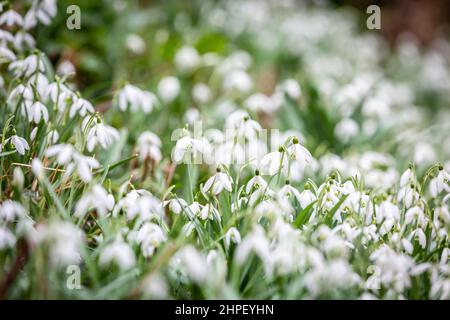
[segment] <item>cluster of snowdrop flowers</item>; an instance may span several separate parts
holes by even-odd
[[[81,93],[71,81],[77,64],[68,65],[61,76],[55,76],[49,58],[35,47],[31,30],[38,22],[49,24],[56,11],[56,0],[32,1],[21,7],[0,2],[0,67],[5,70],[0,79],[0,118],[3,125],[0,134],[0,254],[2,273],[13,279],[7,292],[13,297],[26,297],[31,292],[39,297],[88,298],[293,298],[450,299],[450,208],[449,164],[436,145],[430,144],[423,110],[417,104],[416,89],[445,93],[445,85],[393,81],[385,76],[373,53],[363,50],[374,39],[355,35],[355,43],[348,39],[349,24],[333,14],[320,11],[292,14],[281,20],[268,1],[229,1],[209,7],[207,23],[223,31],[230,41],[249,33],[253,47],[268,54],[273,48],[274,33],[286,41],[279,59],[303,60],[304,66],[285,70],[279,78],[267,80],[252,69],[262,64],[250,45],[245,52],[238,48],[228,55],[201,52],[193,45],[181,44],[163,74],[154,73],[153,86],[124,84],[116,86],[106,111]],[[432,79],[434,70],[443,68],[439,82],[449,79],[445,59],[438,55],[413,59],[426,79]],[[77,265],[81,271],[83,289],[77,293],[66,290],[67,266]],[[142,56],[149,45],[135,35],[126,40],[129,50]],[[163,41],[169,31],[159,28],[156,37]],[[200,120],[206,128],[200,136],[195,128]],[[180,30],[181,39],[193,39],[187,30]],[[323,42],[331,46],[329,52],[318,49]],[[410,147],[407,137],[414,137],[416,143]],[[272,83],[263,89],[260,83]],[[408,54],[404,47],[400,57]]]

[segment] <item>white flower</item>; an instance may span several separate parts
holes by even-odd
[[[89,112],[91,114],[95,112],[95,110],[91,103],[85,99],[74,96],[72,96],[74,100],[72,103],[69,114],[70,118],[73,118],[77,113],[82,117],[86,116]]]
[[[302,198],[299,192],[296,188],[292,187],[288,182],[280,189],[279,194],[283,197],[287,198],[291,198],[291,196],[294,196],[300,203],[301,198]]]
[[[221,172],[219,168],[215,175],[209,178],[203,187],[203,192],[206,193],[210,192],[215,195],[221,193],[223,189],[224,189],[229,192],[233,191],[232,190],[232,179],[227,174],[222,172]]]
[[[270,245],[262,227],[259,225],[255,225],[252,231],[244,237],[236,249],[235,258],[238,263],[242,265],[247,259],[252,252],[256,253],[263,262],[266,269],[270,269],[271,260],[270,257]]]
[[[261,93],[256,93],[248,97],[244,102],[244,104],[246,108],[253,112],[257,112],[262,111],[268,113],[274,111],[274,104],[271,98]]]
[[[0,46],[0,61],[14,61],[16,60],[16,56],[13,51],[5,47]]]
[[[210,101],[212,95],[211,90],[208,85],[207,85],[203,83],[199,83],[195,84],[192,90],[192,95],[194,100],[198,103],[202,104],[206,103]]]
[[[104,217],[113,208],[114,204],[114,197],[110,194],[108,194],[104,188],[100,185],[94,185],[91,190],[83,195],[77,203],[75,207],[75,216],[82,218],[89,210],[95,209],[95,210],[99,217]]]
[[[140,109],[145,113],[149,113],[153,110],[157,103],[157,99],[155,95],[151,92],[142,90],[139,88],[129,84],[126,84],[118,94],[118,103],[120,110],[125,111],[129,107],[132,112],[136,112]]]
[[[113,215],[116,216],[120,210],[124,210],[126,214],[127,219],[130,221],[137,217],[138,217],[143,221],[149,221],[153,219],[160,220],[163,214],[163,204],[159,199],[155,197],[149,192],[145,190],[139,189],[141,190],[133,190],[129,193],[117,203],[117,205],[114,209]]]
[[[37,232],[35,236],[36,243],[43,243],[49,246],[50,261],[53,265],[60,266],[65,266],[73,264],[79,264],[81,261],[81,251],[84,239],[84,233],[70,222],[63,222],[57,221],[49,224],[42,225],[38,225],[36,229]]]
[[[225,244],[228,249],[231,243],[232,242],[236,244],[239,244],[241,241],[241,236],[239,232],[235,227],[230,227],[232,228],[229,228],[225,235]]]
[[[419,196],[419,195],[415,189],[414,185],[410,185],[405,185],[407,186],[401,188],[398,193],[398,199],[396,199],[400,202],[403,201],[406,207],[406,208],[410,208],[413,203],[418,200]]]
[[[278,87],[277,85],[277,90],[283,91],[285,93],[292,99],[295,100],[299,99],[301,95],[301,89],[298,83],[295,79],[285,79]]]
[[[178,50],[175,56],[175,63],[178,69],[182,71],[190,71],[196,68],[200,65],[201,61],[201,58],[199,54],[196,49],[190,46],[183,46],[182,48]]]
[[[24,207],[19,203],[15,201],[11,200],[5,200],[0,205],[0,221],[2,220],[6,222],[9,222],[22,217],[26,215],[26,211]]]
[[[185,122],[189,124],[190,125],[195,125],[195,122],[199,120],[201,116],[199,110],[195,108],[189,108],[185,113],[183,118]]]
[[[415,181],[414,175],[413,171],[409,168],[402,174],[400,181],[400,187],[403,187],[407,185],[407,184],[414,183]]]
[[[358,134],[359,130],[358,124],[353,119],[349,118],[345,118],[338,123],[335,128],[334,133],[342,142],[347,143]]]
[[[4,143],[5,144],[9,142],[10,141],[14,147],[17,152],[21,155],[24,155],[27,149],[28,151],[30,148],[27,141],[23,138],[16,135],[13,135],[5,140]],[[3,148],[2,144],[1,143],[0,146],[0,152]]]
[[[237,91],[241,93],[245,93],[249,91],[250,91],[253,85],[252,79],[250,77],[245,71],[237,69],[238,70],[233,70],[226,74],[223,82],[223,86],[225,90],[230,91]]]
[[[6,249],[7,248],[13,248],[16,242],[16,238],[12,232],[5,226],[1,226],[0,224],[0,250]]]
[[[14,26],[12,25],[22,26],[23,22],[23,18],[17,12],[13,10],[9,10],[0,15],[0,25],[6,24],[9,27]]]
[[[114,263],[122,270],[127,270],[135,266],[136,260],[134,253],[130,246],[121,240],[118,239],[104,247],[101,252],[99,258],[99,265],[103,267],[109,266]]]
[[[110,126],[106,125],[102,123],[96,123],[89,129],[86,140],[87,142],[86,146],[88,151],[92,152],[98,143],[104,149],[108,148],[114,141],[118,140],[120,136],[118,130]],[[87,117],[84,121],[89,120]]]
[[[437,197],[437,195],[443,191],[445,186],[448,182],[450,179],[450,175],[444,170],[440,167],[439,170],[440,168],[438,175],[430,181],[429,189],[430,193],[433,198]]]
[[[144,257],[148,257],[152,256],[156,248],[158,247],[167,240],[167,236],[161,228],[161,227],[153,223],[147,222],[139,229],[136,236],[136,240],[138,244],[140,244]]]
[[[290,159],[298,163],[300,168],[303,170],[307,165],[311,163],[312,159],[312,156],[310,152],[303,146],[298,142],[298,138],[294,137],[292,140],[292,145],[287,148],[287,155],[288,153]]]
[[[146,46],[145,42],[142,38],[142,37],[137,34],[129,34],[126,38],[126,45],[129,50],[133,53],[139,55],[144,53],[146,48]]]
[[[279,171],[286,175],[288,170],[288,162],[287,155],[283,152],[281,148],[279,150],[269,153],[262,158],[260,164],[260,169],[263,174],[274,175],[278,173]]]
[[[42,162],[38,158],[34,158],[31,163],[31,168],[34,175],[39,179],[41,179],[44,175],[44,170]]]
[[[238,137],[244,137],[252,140],[256,137],[258,132],[262,130],[262,128],[259,123],[254,120],[252,120],[247,112],[243,110],[237,110],[228,116],[226,120],[225,128],[230,130]]]
[[[30,122],[32,121],[38,125],[42,118],[46,124],[47,123],[49,118],[49,115],[46,107],[39,101],[37,101],[29,105],[25,105],[27,106],[27,110],[28,118]]]
[[[91,157],[82,155],[76,152],[73,156],[73,162],[66,168],[65,178],[69,177],[75,168],[76,168],[78,174],[82,181],[86,183],[90,182],[92,179],[92,172],[91,174],[92,169],[100,168],[100,163],[95,159]]]
[[[302,207],[304,209],[317,199],[316,195],[309,190],[310,189],[304,189],[300,194],[299,200],[298,201]]]
[[[172,157],[173,161],[178,162],[183,162],[181,161],[191,155],[195,158],[198,153],[204,155],[211,153],[211,148],[208,142],[204,139],[196,139],[186,136],[178,140],[174,149],[172,153]],[[188,158],[187,161],[191,161]]]
[[[256,171],[256,173],[254,177],[249,180],[246,186],[246,193],[249,194],[251,193],[253,189],[266,189],[267,185],[267,182],[259,175],[259,171]]]
[[[183,270],[191,280],[197,283],[201,283],[205,281],[208,273],[207,265],[206,261],[206,257],[198,251],[191,245],[187,245],[178,251],[171,260],[171,264],[173,268],[181,268],[182,272]]]
[[[188,205],[186,201],[183,199],[179,198],[175,198],[164,202],[164,206],[165,206],[169,205],[169,209],[174,213],[176,214],[180,214]]]
[[[139,155],[140,160],[143,161],[147,158],[154,160],[157,163],[161,161],[162,157],[160,149],[161,147],[161,140],[157,135],[152,132],[148,131],[143,131],[138,138],[137,143],[138,147],[137,148]]]
[[[180,93],[181,87],[180,83],[178,79],[172,76],[169,76],[164,78],[159,81],[157,89],[158,95],[162,100],[162,101],[166,103],[170,103],[176,99]]]
[[[70,144],[57,144],[59,145],[54,145],[49,147],[46,151],[46,153],[45,153],[47,157],[52,157],[56,156],[57,157],[57,161],[59,165],[63,165],[67,164],[72,160],[73,156],[76,152],[75,148]]]
[[[219,211],[210,203],[208,203],[202,207],[199,213],[200,217],[202,220],[211,219],[211,220],[214,219],[218,221],[220,221],[221,220]]]

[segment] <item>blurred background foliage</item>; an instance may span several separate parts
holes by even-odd
[[[279,81],[289,77],[298,78],[306,98],[301,102],[308,107],[288,104],[275,120],[260,115],[258,120],[265,126],[277,126],[283,130],[295,129],[305,134],[308,146],[316,157],[328,151],[341,154],[350,146],[335,139],[334,130],[339,119],[330,108],[330,102],[323,99],[316,84],[305,73],[305,62],[302,56],[291,54],[285,47],[284,38],[272,38],[264,48],[264,37],[273,36],[261,30],[261,39],[257,39],[250,33],[228,33],[220,28],[214,28],[205,16],[212,7],[220,5],[222,1],[153,1],[143,0],[115,1],[101,0],[97,1],[80,0],[76,3],[81,9],[81,30],[70,30],[66,28],[67,8],[74,1],[60,0],[58,16],[50,26],[41,26],[36,32],[38,47],[44,50],[55,65],[67,59],[76,67],[77,73],[74,81],[81,92],[95,104],[97,110],[104,111],[110,108],[114,92],[127,81],[152,91],[156,90],[158,81],[164,76],[175,75],[179,78],[183,89],[180,97],[163,112],[159,109],[148,117],[138,114],[110,114],[106,115],[115,127],[146,125],[159,134],[167,147],[171,131],[179,127],[187,108],[196,105],[188,93],[196,82],[208,82],[214,91],[213,68],[204,67],[193,74],[181,74],[176,70],[173,62],[175,54],[184,44],[192,45],[200,53],[216,53],[224,57],[237,50],[250,52],[253,62],[250,72],[256,84],[256,90],[270,95]],[[407,63],[397,56],[388,53],[395,49],[396,40],[406,31],[414,34],[422,48],[430,46],[435,38],[446,33],[447,18],[435,18],[435,12],[445,13],[448,8],[447,1],[434,1],[432,6],[423,5],[423,1],[409,1],[409,15],[417,16],[414,10],[425,10],[429,7],[427,12],[415,18],[423,24],[434,23],[428,27],[426,37],[421,35],[423,31],[409,26],[411,22],[399,21],[405,6],[403,1],[374,1],[382,7],[382,31],[370,31],[371,35],[384,37],[392,48],[364,48],[377,52],[380,65],[387,76],[393,80],[413,82],[419,65]],[[315,5],[338,9],[343,20],[359,17],[356,30],[348,29],[349,35],[367,32],[365,21],[368,1],[309,1]],[[431,124],[434,117],[439,117],[439,110],[447,106],[450,101],[447,97],[423,86],[418,86],[415,104],[428,107]],[[356,137],[350,147],[377,145],[380,151],[392,153],[402,141],[387,140],[391,132],[387,130],[369,138]],[[317,44],[323,52],[340,49],[335,39],[329,39],[329,43],[325,42]],[[207,117],[214,112],[203,105],[202,114]],[[138,54],[129,49],[132,45],[144,47]],[[131,131],[128,138],[134,143],[136,136]],[[350,66],[361,62],[349,59]],[[346,44],[342,43],[342,52],[346,51]],[[136,34],[144,41],[133,39]],[[165,153],[171,152],[169,147]]]

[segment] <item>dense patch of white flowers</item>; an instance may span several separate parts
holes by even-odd
[[[426,126],[422,109],[413,105],[416,87],[449,94],[450,68],[438,50],[424,57],[401,46],[399,56],[413,55],[411,63],[419,67],[418,83],[396,82],[384,76],[374,50],[365,50],[372,45],[383,47],[379,39],[355,34],[348,40],[351,25],[326,11],[292,14],[278,24],[270,16],[270,2],[250,1],[230,1],[209,10],[208,23],[233,38],[248,31],[260,50],[270,50],[277,38],[284,40],[287,53],[304,57],[305,74],[315,85],[335,123],[330,135],[345,146],[360,138],[367,143],[387,128],[392,129],[391,138],[401,140],[400,153],[411,160],[411,164],[396,162],[395,154],[364,148],[339,155],[309,143],[304,127],[281,131],[268,145],[262,134],[268,126],[263,117],[278,118],[293,108],[307,109],[308,92],[293,78],[280,79],[271,92],[260,92],[252,73],[253,57],[247,52],[237,51],[225,57],[212,53],[200,53],[192,46],[184,45],[175,53],[173,64],[178,73],[157,80],[152,92],[128,83],[116,89],[110,109],[103,114],[76,90],[69,77],[54,75],[49,59],[36,47],[31,31],[38,23],[49,24],[56,13],[56,0],[36,0],[19,7],[0,1],[1,128],[0,268],[8,270],[22,241],[26,243],[30,252],[16,296],[26,295],[38,280],[73,263],[82,267],[84,290],[94,298],[102,278],[126,289],[113,297],[127,297],[134,294],[150,298],[185,297],[196,287],[205,298],[274,297],[301,298],[417,298],[450,299],[449,235],[450,229],[450,163],[444,160],[449,154],[422,132]],[[172,141],[163,141],[156,128],[147,125],[129,128],[137,136],[126,152],[127,131],[108,123],[109,113],[136,114],[145,119],[176,105],[186,93],[196,106],[185,105],[187,126],[179,119],[181,133]],[[182,79],[205,67],[212,68],[216,83],[195,82],[187,92]],[[215,120],[205,121],[208,131],[199,137],[191,128],[204,117],[205,105]],[[131,51],[142,54],[146,47],[140,38],[131,35],[127,41]],[[121,166],[128,172],[119,179],[112,170]],[[330,50],[318,50],[318,43],[328,43]],[[440,67],[440,81],[429,81]],[[442,113],[442,119],[450,120],[449,113]],[[267,30],[262,40],[260,30]]]

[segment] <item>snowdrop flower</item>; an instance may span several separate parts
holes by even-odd
[[[354,120],[350,118],[347,118],[342,120],[337,124],[335,128],[334,133],[342,142],[346,143],[348,142],[357,135],[359,130],[358,125]]]
[[[33,173],[38,179],[42,179],[44,176],[44,170],[42,162],[37,158],[34,158],[31,163],[31,169]]]
[[[137,55],[143,54],[145,52],[146,46],[146,45],[142,37],[137,34],[129,34],[126,38],[126,45],[129,50],[133,53]]]
[[[134,253],[130,246],[121,240],[117,239],[112,243],[107,245],[101,250],[99,258],[99,266],[106,267],[112,264],[116,264],[122,271],[127,270],[135,266],[136,260]]]
[[[206,279],[208,272],[206,260],[206,257],[202,254],[194,247],[191,245],[187,245],[178,251],[171,260],[171,264],[173,268],[181,268],[181,270],[185,271],[188,277],[193,281],[197,283],[203,283]]]
[[[256,137],[258,132],[262,130],[262,128],[260,124],[254,120],[252,120],[247,112],[243,110],[237,110],[228,117],[226,121],[225,128],[231,130],[233,134],[239,137],[244,137],[252,140]]]
[[[73,156],[76,152],[75,148],[70,144],[60,144],[52,146],[51,146],[47,149],[45,153],[47,157],[52,157],[56,156],[57,163],[60,165],[64,165],[67,164],[72,160]]]
[[[17,167],[14,168],[13,175],[13,185],[17,187],[19,190],[23,189],[25,178],[23,172],[21,168],[17,166]]]
[[[169,76],[164,78],[159,81],[157,89],[158,95],[162,100],[162,101],[166,103],[170,103],[174,101],[179,95],[180,93],[181,87],[180,83],[178,79],[172,76]]]
[[[251,90],[251,89],[253,85],[252,79],[250,77],[245,71],[241,70],[233,70],[226,74],[223,82],[223,86],[226,91],[236,91],[241,93],[245,93]]]
[[[120,110],[125,111],[129,107],[132,112],[136,112],[140,109],[145,113],[149,113],[153,110],[157,103],[157,99],[155,95],[148,91],[141,90],[140,88],[127,84],[121,90],[118,95],[118,103]]]
[[[73,118],[77,113],[82,117],[86,116],[88,113],[92,114],[96,111],[90,102],[82,98],[74,96],[72,96],[73,99],[69,114],[70,118]]]
[[[183,117],[186,123],[187,123],[190,125],[195,125],[195,122],[199,121],[201,116],[199,110],[195,108],[189,108],[184,115],[184,117]]]
[[[262,173],[267,174],[272,176],[279,172],[279,171],[286,175],[288,171],[288,160],[285,154],[285,148],[280,146],[279,150],[269,153],[262,158],[260,162],[260,169]]]
[[[138,217],[143,221],[149,221],[153,219],[159,220],[162,216],[163,212],[163,205],[159,199],[155,197],[149,192],[145,190],[142,189],[138,190],[133,190],[118,202],[113,212],[113,216],[117,216],[118,212],[121,210],[125,211],[127,219],[130,221],[137,217]]]
[[[14,38],[14,36],[9,32],[5,30],[0,30],[0,41],[3,41],[4,43],[9,42],[13,42]]]
[[[16,238],[14,235],[6,226],[1,226],[0,224],[0,250],[3,250],[7,248],[13,248],[16,242]]]
[[[22,84],[20,84],[14,88],[9,95],[7,100],[8,104],[12,104],[17,103],[19,99],[28,100],[32,100],[34,96],[32,89],[30,86],[25,86]]]
[[[199,213],[200,218],[203,220],[211,219],[212,220],[214,219],[220,222],[221,220],[219,211],[210,203],[208,203],[202,207]]]
[[[436,153],[434,149],[429,143],[423,142],[419,142],[415,145],[414,150],[413,159],[416,164],[421,165],[422,165],[436,161]]]
[[[6,222],[10,222],[14,220],[22,217],[26,215],[26,211],[24,207],[19,203],[15,201],[11,200],[5,200],[0,205],[0,221],[2,220]]]
[[[47,123],[49,118],[49,116],[47,108],[39,101],[37,101],[31,104],[26,104],[27,108],[27,112],[29,121],[38,124],[39,124],[42,118],[46,124]]]
[[[162,160],[162,155],[160,150],[161,146],[161,141],[159,137],[154,133],[149,131],[144,131],[146,132],[142,132],[138,138],[137,143],[138,147],[137,148],[139,155],[140,160],[143,161],[147,158],[151,159],[158,163]]]
[[[439,171],[437,177],[433,178],[430,182],[429,186],[429,190],[432,197],[435,198],[440,193],[444,190],[444,186],[447,185],[448,181],[450,181],[450,175],[444,170],[442,166],[439,166]]]
[[[405,224],[408,225],[414,222],[416,222],[421,226],[425,226],[427,222],[426,216],[421,208],[417,206],[415,206],[408,209],[405,214]]]
[[[289,159],[299,164],[299,167],[303,170],[307,165],[311,163],[312,159],[312,156],[310,152],[304,147],[300,144],[298,138],[293,136],[292,143],[287,149],[287,154],[289,155]]]
[[[228,249],[231,243],[232,242],[236,244],[239,244],[241,241],[241,236],[239,232],[235,227],[230,227],[232,228],[229,228],[225,235],[225,245]]]
[[[253,190],[264,189],[266,189],[268,185],[267,186],[267,182],[260,176],[259,170],[256,170],[255,172],[255,176],[248,181],[245,191],[246,191],[246,194],[250,194]]]
[[[201,62],[201,58],[199,54],[196,49],[190,46],[183,46],[182,48],[178,50],[175,56],[175,63],[178,69],[182,71],[189,71],[193,70],[199,66]]]
[[[76,71],[75,67],[71,61],[67,60],[64,60],[60,62],[57,67],[57,74],[62,77],[67,76],[71,74],[74,74]]]
[[[24,59],[23,61],[17,61],[9,66],[9,68],[13,70],[19,74],[23,74],[25,77],[29,77],[34,74],[40,72],[38,73],[43,73],[45,70],[43,61],[39,54],[32,54]]]
[[[190,157],[193,156],[195,161],[197,154],[206,155],[211,152],[211,148],[208,142],[204,139],[196,139],[186,136],[185,136],[178,140],[174,149],[172,153],[172,157],[173,161],[179,163],[183,161],[183,160],[190,161]]]
[[[34,48],[36,43],[36,42],[32,35],[27,32],[23,31],[25,30],[21,30],[15,33],[13,45],[16,50],[20,51],[24,51],[26,47],[27,48]]]
[[[81,251],[85,237],[82,231],[71,223],[67,222],[56,221],[49,224],[41,225],[37,225],[35,239],[40,244],[45,244],[49,246],[49,257],[52,264],[56,266],[65,266],[73,264],[79,264],[81,261]]]
[[[410,208],[412,204],[416,202],[418,200],[419,196],[419,195],[416,190],[414,184],[410,184],[412,185],[407,185],[399,190],[398,195],[398,199],[396,199],[400,202],[403,201],[406,207],[406,208]]]
[[[137,243],[139,243],[144,257],[149,257],[153,255],[156,248],[166,241],[167,237],[163,230],[162,230],[160,226],[156,225],[157,224],[147,222],[147,223],[143,224],[141,228],[138,230],[136,238]]]
[[[75,207],[75,216],[82,218],[89,210],[95,209],[95,211],[99,217],[105,217],[108,212],[113,209],[114,203],[114,197],[110,194],[108,194],[104,188],[100,185],[94,185],[90,192],[84,194],[77,203]]]
[[[274,106],[273,102],[271,98],[261,93],[256,93],[248,97],[244,102],[244,106],[249,110],[253,112],[263,111],[264,112],[269,113],[273,111],[274,111]]]
[[[188,205],[185,211],[190,219],[194,219],[195,216],[200,216],[203,206],[201,205],[196,201],[195,200],[192,204]]]
[[[279,90],[287,94],[290,98],[294,100],[298,100],[300,98],[301,94],[301,89],[298,83],[295,79],[285,79],[281,84],[277,86],[277,90]]]
[[[302,208],[304,209],[309,206],[312,202],[316,201],[317,198],[315,194],[308,189],[310,188],[305,188],[300,194],[298,198],[298,200]]]
[[[98,143],[103,149],[107,148],[115,141],[119,139],[119,132],[114,128],[110,126],[106,125],[102,123],[96,123],[88,131],[86,140],[87,142],[86,146],[88,151],[92,152]],[[89,121],[89,118],[87,117],[84,122]]]
[[[416,180],[415,179],[414,173],[411,168],[408,168],[402,175],[400,181],[400,187],[404,187],[408,184],[415,183]]]
[[[281,189],[279,192],[280,196],[284,197],[288,199],[292,197],[290,196],[294,196],[300,203],[301,196],[298,190],[290,185],[289,181],[286,181],[286,183]]]
[[[261,260],[262,260],[267,271],[269,271],[271,267],[270,250],[270,246],[267,238],[262,227],[259,225],[255,225],[252,231],[244,237],[236,249],[235,258],[238,263],[242,265],[248,258],[252,252],[256,253]]]
[[[68,178],[72,173],[75,168],[81,180],[86,183],[90,182],[92,179],[92,169],[100,168],[100,163],[95,159],[91,157],[82,155],[76,152],[73,156],[73,162],[69,164],[69,165],[66,169],[66,173],[64,174],[64,178]]]
[[[24,155],[26,151],[30,149],[30,148],[27,141],[23,138],[16,135],[13,135],[5,140],[4,143],[5,144],[9,143],[10,141],[16,151],[21,155]],[[0,152],[3,148],[2,144],[1,143],[0,146]]]
[[[220,168],[217,168],[217,170],[216,174],[209,178],[203,187],[203,192],[206,193],[210,192],[214,195],[218,195],[224,189],[229,192],[233,191],[232,190],[232,180],[230,176],[228,174],[221,172]]]
[[[168,297],[168,293],[169,289],[165,279],[164,278],[164,277],[159,274],[155,274],[150,277],[144,280],[144,286],[143,291],[144,297],[154,299],[167,299]]]
[[[9,49],[5,47],[0,46],[0,61],[4,61],[9,62],[14,61],[17,59],[15,54],[14,53],[14,52]]]
[[[179,198],[175,198],[164,202],[164,206],[165,206],[169,205],[169,209],[174,213],[176,214],[180,214],[188,205],[186,201],[183,199]]]
[[[51,20],[51,18],[55,16],[57,12],[57,9],[56,0],[43,0],[38,4],[36,12],[36,16],[38,20],[42,23],[46,25],[50,24]]]
[[[18,26],[22,26],[23,22],[23,18],[17,12],[13,10],[9,10],[0,15],[0,25],[6,24],[6,26],[11,27],[15,25]]]
[[[211,90],[208,85],[207,85],[203,83],[198,83],[196,84],[195,84],[192,90],[192,94],[193,98],[197,103],[202,104],[209,102],[212,96]]]

